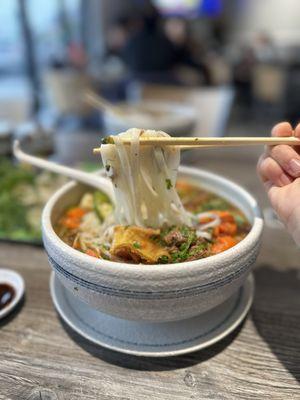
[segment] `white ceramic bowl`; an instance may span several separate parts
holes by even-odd
[[[161,130],[171,134],[173,136],[185,136],[191,133],[195,125],[196,116],[194,107],[190,105],[183,105],[175,102],[165,101],[142,101],[137,104],[141,106],[146,110],[163,113],[161,117],[157,118],[153,116],[146,119],[142,118],[140,113],[138,114],[137,119],[133,116],[127,115],[128,119],[126,121],[115,116],[109,113],[104,113],[103,117],[104,123],[104,131],[105,135],[109,135],[113,132],[119,133],[127,130],[133,127],[148,129]],[[123,107],[121,103],[119,107]]]
[[[66,244],[55,234],[53,224],[67,207],[76,204],[85,190],[85,186],[75,183],[70,183],[64,186],[50,198],[45,207],[42,218],[43,240],[50,264],[64,286],[89,305],[106,313],[125,319],[160,322],[189,318],[204,312],[222,303],[234,293],[245,281],[258,254],[263,226],[263,221],[255,199],[244,189],[232,182],[222,177],[203,170],[185,167],[181,167],[179,176],[225,197],[242,210],[251,222],[252,228],[248,235],[242,241],[232,248],[222,253],[204,259],[174,264],[162,265],[136,265],[105,261],[91,257],[77,251]]]

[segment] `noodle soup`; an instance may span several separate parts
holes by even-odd
[[[174,225],[165,224],[159,228],[116,224],[113,205],[106,195],[98,191],[85,193],[78,204],[65,211],[56,224],[56,232],[62,240],[72,247],[88,255],[102,259],[132,263],[159,264],[184,262],[204,258],[224,251],[232,247],[244,238],[250,230],[250,225],[245,216],[242,212],[226,200],[217,195],[185,181],[177,181],[176,189],[183,206],[193,222],[191,225],[184,224]]]
[[[56,230],[59,236],[72,247],[93,257],[114,261],[119,261],[131,263],[162,264],[190,261],[207,257],[229,249],[242,240],[249,231],[250,227],[244,215],[232,205],[220,197],[184,181],[177,182],[177,174],[180,161],[180,148],[175,146],[151,146],[147,144],[140,145],[140,138],[169,137],[165,132],[139,129],[134,128],[106,140],[101,147],[101,155],[106,174],[112,183],[115,200],[114,205],[105,194],[98,192],[84,194],[79,204],[69,210],[59,219]],[[122,139],[126,139],[129,143],[125,144]]]

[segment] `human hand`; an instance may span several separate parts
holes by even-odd
[[[300,147],[294,147],[287,145],[271,146],[266,148],[264,153],[259,159],[257,168],[258,172],[267,192],[272,206],[280,219],[285,225],[288,231],[292,236],[296,243],[300,246]],[[272,131],[272,136],[297,136],[300,140],[300,123],[293,132],[293,130],[290,124],[285,121],[276,125]]]

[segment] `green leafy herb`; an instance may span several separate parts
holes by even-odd
[[[170,190],[173,186],[171,181],[169,178],[165,180],[167,189]]]
[[[140,249],[141,248],[141,244],[138,242],[134,242],[133,245],[133,247],[137,248],[135,249]]]
[[[177,252],[172,253],[172,258],[173,262],[182,261],[186,260],[188,258],[189,254],[189,249],[194,241],[197,239],[196,235],[195,230],[191,229],[190,228],[186,226],[181,226],[180,231],[184,236],[186,239],[186,241],[180,245],[179,251]]]
[[[29,212],[30,208],[23,200],[21,187],[34,188],[36,183],[36,176],[32,170],[28,168],[14,165],[7,159],[1,157],[0,160],[0,237],[2,237],[17,240],[40,240],[40,231],[31,225]]]
[[[162,236],[163,235],[152,235],[150,238],[153,242],[162,245],[160,246],[165,246],[166,244],[163,239]]]
[[[201,212],[213,210],[227,210],[231,208],[231,205],[225,200],[221,198],[217,198],[213,197],[208,201],[202,204],[197,211],[197,212]]]
[[[207,242],[203,242],[193,247],[190,251],[188,255],[189,257],[194,256],[202,252],[203,251],[208,249],[209,245],[209,243]]]
[[[104,137],[101,141],[101,143],[105,145],[106,144],[114,144],[114,141],[112,137],[110,136],[106,136],[108,137]]]
[[[242,227],[246,222],[245,218],[241,215],[237,213],[233,213],[233,216],[236,223],[238,227]]]
[[[164,255],[160,257],[159,257],[157,261],[159,264],[165,264],[169,263],[169,257],[165,255]]]
[[[186,245],[186,243],[182,243],[179,248],[181,252],[182,251],[185,249]]]

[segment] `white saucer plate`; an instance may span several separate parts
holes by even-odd
[[[252,304],[254,292],[254,280],[251,274],[237,293],[224,303],[209,311],[193,318],[180,321],[161,323],[147,323],[120,319],[100,312],[92,308],[71,294],[61,283],[54,273],[52,273],[50,284],[51,295],[56,309],[63,320],[76,332],[93,343],[115,351],[138,356],[158,357],[173,356],[193,352],[207,347],[221,340],[235,329],[244,319]]]
[[[0,311],[0,319],[1,319],[8,315],[17,305],[20,301],[24,295],[25,290],[25,286],[24,281],[20,274],[12,270],[0,268],[0,284],[7,284],[13,287],[15,291],[14,297],[10,303]]]

